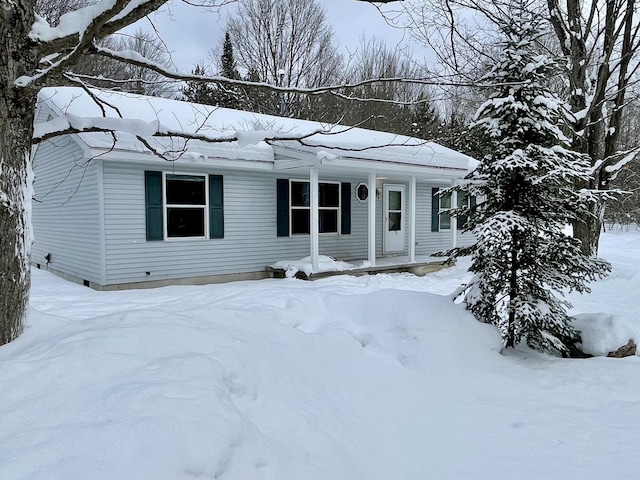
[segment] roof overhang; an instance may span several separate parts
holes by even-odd
[[[409,177],[414,176],[420,178],[456,179],[464,177],[468,173],[467,169],[412,164],[376,159],[376,160],[334,155],[331,150],[324,149],[320,152],[301,151],[280,146],[274,146],[275,159],[274,164],[274,171],[289,171],[300,172],[307,171],[311,168],[316,168],[320,171],[337,171],[357,174],[374,172],[381,175],[400,177]]]

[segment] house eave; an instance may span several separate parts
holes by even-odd
[[[274,171],[274,161],[247,159],[232,159],[209,156],[202,154],[187,154],[176,159],[175,162],[183,166],[191,166],[251,170]],[[91,157],[101,158],[105,160],[121,163],[140,164],[147,165],[151,167],[159,167],[174,163],[173,161],[164,159],[149,152],[137,152],[129,150],[92,148],[90,152]]]

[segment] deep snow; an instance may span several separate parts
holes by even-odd
[[[18,340],[0,348],[0,479],[126,479],[171,480],[196,478],[297,480],[482,479],[638,479],[640,469],[640,358],[567,360],[544,356],[524,349],[501,354],[499,336],[491,326],[478,323],[448,296],[468,276],[462,264],[421,278],[403,274],[356,277],[342,276],[311,282],[292,279],[100,293],[34,269],[29,326]],[[601,254],[613,263],[612,276],[595,284],[592,295],[570,296],[591,348],[605,350],[632,337],[640,341],[640,233],[603,234]]]

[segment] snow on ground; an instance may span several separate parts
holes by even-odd
[[[290,279],[99,293],[35,269],[28,328],[18,340],[0,348],[0,478],[26,480],[121,479],[134,480],[225,479],[322,480],[459,479],[639,479],[640,472],[640,358],[564,360],[522,350],[501,355],[499,337],[491,326],[480,324],[448,296],[466,277],[465,263],[421,278],[403,274],[332,278],[311,282]],[[614,264],[613,276],[596,284],[592,295],[571,297],[575,312],[601,321],[614,317],[634,335],[639,331],[640,233],[604,234],[601,253]]]

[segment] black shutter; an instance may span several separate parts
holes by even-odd
[[[151,241],[158,241],[164,239],[163,228],[163,195],[162,172],[156,171],[145,171],[145,203],[146,225],[146,240]]]
[[[351,183],[345,182],[341,184],[341,234],[351,234]]]
[[[277,179],[277,236],[289,236],[289,179]]]
[[[223,176],[219,175],[209,175],[209,224],[210,230],[209,234],[210,238],[224,238],[224,227]]]
[[[431,232],[439,232],[439,197],[438,193],[440,188],[432,188],[432,205],[431,212],[432,216],[431,221]]]

